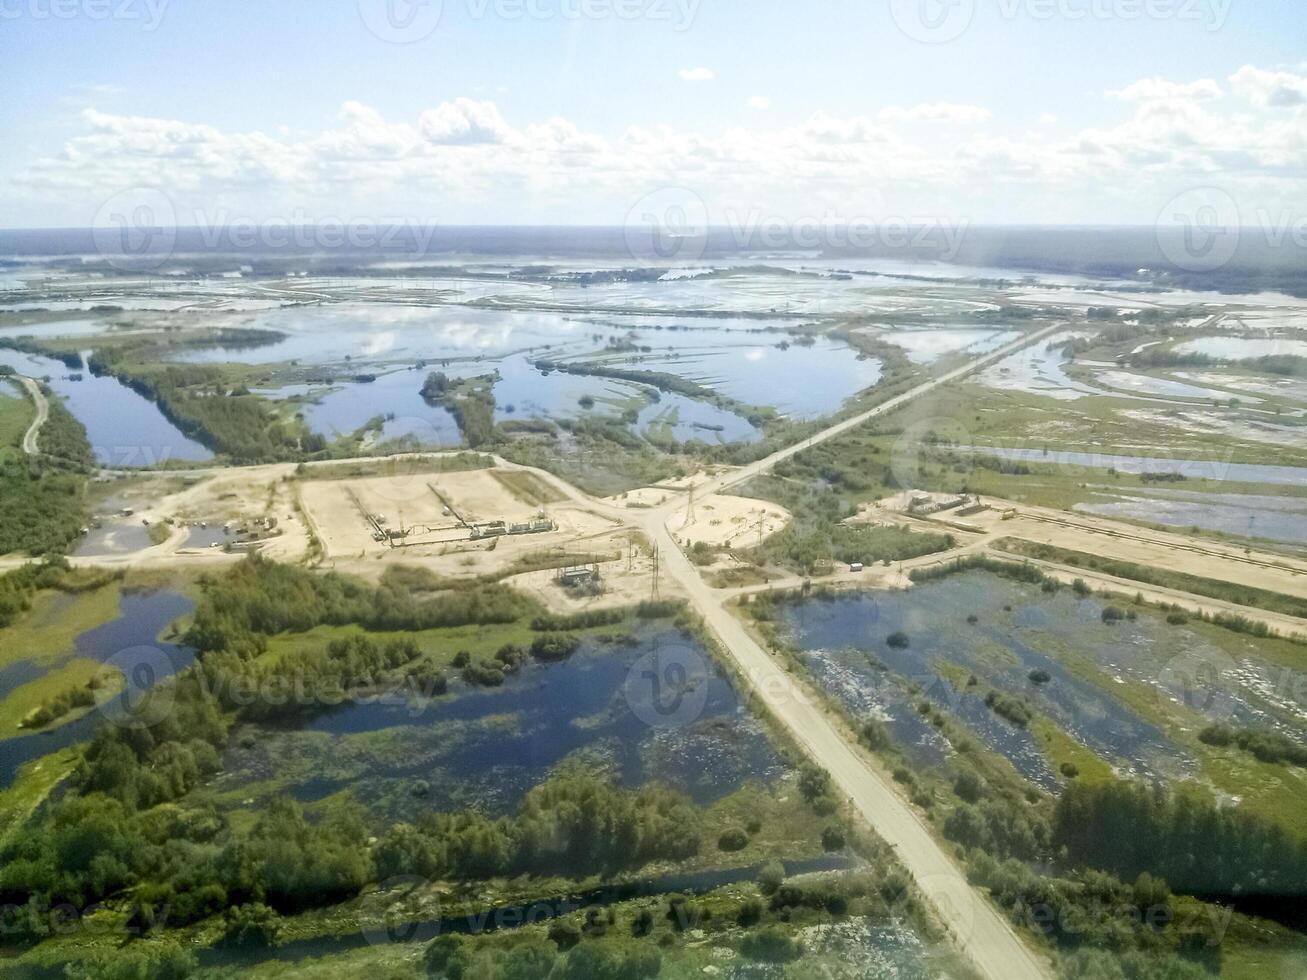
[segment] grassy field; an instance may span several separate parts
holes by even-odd
[[[122,675],[118,671],[107,669],[97,661],[77,658],[53,668],[35,680],[17,687],[5,694],[0,702],[0,733],[10,733],[17,729],[24,718],[35,709],[73,688],[85,687],[98,675],[104,683],[96,692],[97,702],[101,703],[116,694],[122,687]],[[89,706],[68,713],[54,722],[55,727],[74,720],[94,708]]]
[[[34,409],[29,400],[18,389],[15,382],[0,379],[0,455],[5,450],[20,449],[23,437],[34,417]]]
[[[1056,562],[1164,588],[1175,590],[1291,616],[1307,618],[1307,600],[1262,589],[1143,565],[1037,543],[1002,538],[994,545],[997,549],[1032,558]]]
[[[121,583],[114,581],[86,592],[47,591],[36,597],[29,612],[17,622],[0,631],[0,667],[27,660],[42,664],[56,663],[73,652],[75,638],[81,633],[110,621],[117,615]]]
[[[561,502],[567,498],[562,493],[535,474],[527,471],[509,471],[494,468],[490,475],[517,498],[529,504],[538,505]]]

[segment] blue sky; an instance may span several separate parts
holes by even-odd
[[[864,220],[950,216],[980,222],[1149,223],[1174,196],[1208,184],[1230,194],[1242,212],[1294,207],[1307,172],[1307,6],[1297,0],[974,0],[721,0],[445,0],[406,10],[403,0],[0,0],[0,227],[89,226],[108,197],[142,191],[163,193],[183,224],[224,220],[406,219],[447,223],[621,223],[643,196],[671,189],[691,196],[715,222],[724,214]],[[943,27],[932,39],[927,23],[937,14]]]

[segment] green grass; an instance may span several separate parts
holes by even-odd
[[[1114,778],[1110,765],[1094,752],[1066,733],[1047,717],[1036,714],[1028,727],[1053,770],[1059,773],[1064,764],[1074,765],[1079,774],[1075,778],[1082,782],[1092,783],[1109,781]]]
[[[0,379],[0,450],[9,449],[21,449],[22,440],[35,415],[34,408],[16,386],[18,382],[10,382]]]
[[[1197,576],[1028,541],[1001,539],[993,545],[997,549],[1032,558],[1056,562],[1163,588],[1175,590],[1286,615],[1307,618],[1307,599],[1240,584]]]
[[[122,688],[122,674],[93,660],[77,658],[53,668],[37,679],[12,689],[0,699],[0,737],[11,737],[23,719],[36,708],[73,688],[85,687],[95,676],[103,674],[106,683],[97,692],[97,702],[101,703],[117,693]],[[56,720],[49,728],[56,728],[81,716],[94,708],[88,707],[72,711]]]
[[[507,643],[526,646],[539,634],[529,628],[529,619],[524,618],[511,624],[477,625],[421,631],[371,632],[357,626],[321,626],[304,633],[284,634],[269,637],[267,651],[260,658],[261,664],[274,665],[288,654],[302,650],[318,650],[334,639],[363,634],[381,643],[394,639],[412,639],[422,650],[424,654],[438,665],[450,669],[450,662],[459,651],[466,649],[474,658],[491,656]]]
[[[120,585],[117,581],[87,592],[73,593],[50,591],[37,595],[30,611],[17,622],[0,631],[0,667],[27,660],[42,664],[56,663],[73,652],[75,638],[85,631],[108,622],[118,616]]]
[[[81,757],[80,749],[70,746],[22,765],[10,786],[0,790],[0,846],[12,830],[22,824],[36,807],[45,799],[53,788],[74,769]]]

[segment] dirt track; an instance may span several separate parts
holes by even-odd
[[[22,446],[23,452],[28,455],[35,455],[39,454],[38,438],[40,430],[48,420],[49,414],[49,407],[48,402],[38,383],[33,379],[23,376],[17,377],[32,398],[36,408],[36,416],[24,435]]]

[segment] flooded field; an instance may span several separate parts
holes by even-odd
[[[40,379],[48,376],[51,389],[64,398],[69,410],[84,426],[96,460],[107,466],[134,467],[155,465],[170,460],[198,461],[212,459],[212,453],[201,444],[187,437],[164,417],[156,405],[114,378],[94,376],[84,363],[78,373],[54,359],[0,349],[0,364],[7,364],[20,373]],[[74,380],[73,374],[80,374],[80,380]]]
[[[525,793],[564,761],[579,760],[599,767],[630,788],[655,780],[680,788],[700,803],[711,803],[751,781],[768,782],[782,774],[782,763],[759,724],[749,715],[733,687],[697,647],[675,632],[649,632],[629,641],[607,644],[590,641],[564,663],[528,663],[497,689],[475,688],[454,680],[450,696],[419,702],[400,694],[358,700],[305,718],[295,727],[249,727],[238,732],[213,791],[235,800],[286,790],[307,803],[347,790],[391,819],[412,819],[418,812],[475,806],[497,814],[511,811]],[[684,708],[660,714],[664,696],[647,676],[668,677],[684,666],[687,683]]]
[[[1307,468],[1262,464],[1233,463],[1221,460],[1173,459],[1056,450],[993,447],[976,447],[975,452],[1023,462],[1111,469],[1130,474],[1145,474],[1178,473],[1191,479],[1297,486],[1307,486]]]
[[[1307,357],[1307,341],[1301,339],[1238,337],[1223,336],[1219,337],[1204,337],[1176,345],[1175,352],[1183,354],[1194,353],[1224,360],[1241,360],[1272,356],[1290,356]]]
[[[1307,544],[1307,498],[1243,494],[1215,494],[1159,488],[1149,490],[1147,494],[1108,492],[1108,488],[1096,488],[1095,502],[1076,504],[1075,510],[1111,517],[1121,517],[1184,528],[1198,528],[1230,534],[1261,538],[1295,544]]]
[[[52,669],[77,659],[113,664],[124,672],[126,687],[118,697],[76,720],[44,732],[0,739],[0,787],[10,785],[19,766],[42,756],[90,738],[97,726],[122,714],[123,698],[129,699],[193,662],[192,650],[157,639],[167,626],[193,610],[193,602],[175,592],[124,593],[119,600],[119,613],[116,619],[78,635],[75,640],[73,654],[62,660],[41,664],[21,660],[0,672],[0,697],[6,696],[18,686],[37,680]]]
[[[821,336],[802,343],[782,335],[763,336],[756,340],[726,331],[698,331],[681,336],[668,345],[661,336],[637,335],[633,342],[653,349],[635,354],[604,354],[590,360],[620,369],[669,373],[703,385],[746,404],[773,407],[786,416],[810,419],[837,410],[848,397],[879,382],[883,366],[877,358],[860,357],[841,341]]]
[[[1131,648],[1164,638],[1165,624],[1106,626],[1101,621],[1102,602],[1065,593],[1054,596],[985,573],[965,573],[914,587],[906,593],[876,593],[788,606],[785,618],[818,681],[856,715],[882,718],[918,765],[932,765],[945,757],[945,741],[916,710],[916,699],[902,692],[902,680],[917,683],[929,699],[959,716],[987,746],[1005,756],[1028,780],[1053,789],[1059,780],[1030,730],[1011,724],[985,706],[982,693],[989,687],[1022,696],[1041,714],[1125,773],[1179,776],[1188,769],[1188,759],[1158,728],[1071,671],[1057,656],[1063,649],[1107,672],[1139,669],[1124,663]],[[895,631],[909,636],[908,648],[894,648],[885,639]],[[1028,677],[1033,670],[1046,671],[1051,681],[1036,685]],[[963,679],[974,675],[980,684],[969,688]]]

